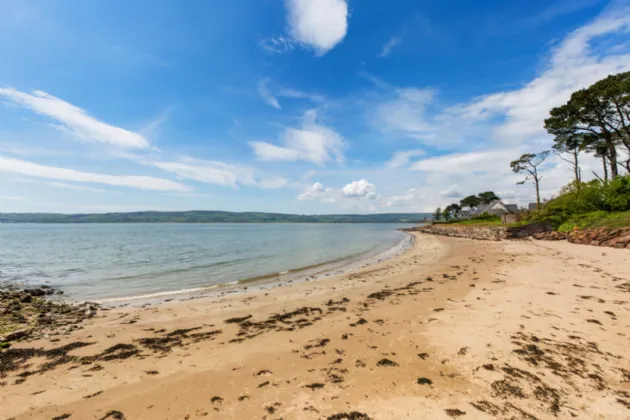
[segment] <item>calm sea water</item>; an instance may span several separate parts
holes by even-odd
[[[79,224],[0,224],[0,271],[4,282],[38,285],[46,284],[64,290],[67,297],[78,300],[114,298],[201,288],[240,281],[345,259],[352,260],[369,254],[373,255],[394,247],[404,239],[405,235],[395,229],[405,226],[389,224]]]

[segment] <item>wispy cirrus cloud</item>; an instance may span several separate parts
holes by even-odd
[[[266,78],[259,81],[257,91],[260,96],[266,104],[280,111],[281,107],[277,98],[273,95],[268,86],[270,82],[270,78]]]
[[[393,49],[397,46],[403,42],[402,38],[397,36],[393,36],[395,37],[390,38],[382,47],[381,51],[378,57],[383,58],[388,57],[391,53]]]
[[[393,154],[391,159],[385,164],[391,168],[398,168],[406,166],[410,162],[411,158],[424,155],[425,151],[421,149],[415,149],[411,150],[403,151],[398,151]]]
[[[260,171],[245,165],[228,164],[223,162],[198,159],[187,156],[183,156],[175,160],[166,161],[137,157],[131,157],[135,161],[144,165],[153,166],[176,175],[180,179],[186,179],[208,184],[226,187],[237,188],[244,186],[254,187],[264,189],[275,189],[283,187],[287,185],[289,181],[283,177]]]
[[[82,183],[92,183],[134,188],[143,190],[160,191],[187,192],[192,190],[184,184],[165,179],[148,176],[124,175],[113,175],[79,171],[75,170],[39,164],[11,158],[0,157],[0,166],[4,172],[39,178],[67,181]]]
[[[282,87],[277,87],[272,88],[272,80],[269,78],[265,78],[259,81],[257,91],[259,95],[267,105],[279,110],[281,109],[281,105],[278,99],[278,97],[293,99],[305,99],[317,104],[321,104],[327,101],[326,96],[314,93],[305,92],[297,89]]]
[[[65,101],[40,90],[29,93],[22,92],[12,88],[0,88],[0,96],[19,106],[30,110],[38,114],[49,118],[56,122],[53,127],[66,132],[83,141],[102,143],[128,148],[146,148],[150,146],[149,141],[141,135],[119,127],[105,123],[91,116],[84,110]]]

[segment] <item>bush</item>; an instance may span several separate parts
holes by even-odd
[[[622,212],[630,210],[630,176],[615,178],[606,185],[602,181],[596,180],[586,183],[570,183],[562,189],[560,195],[546,203],[541,210],[527,213],[523,219],[530,222],[550,222],[553,228],[565,232],[569,231],[575,227],[582,228],[592,225],[596,225],[595,220],[604,219],[611,215],[607,212]]]
[[[594,212],[577,215],[572,216],[565,222],[558,227],[558,231],[563,232],[569,232],[576,228],[580,228],[580,229],[592,226],[598,221],[607,217],[610,214],[602,210]]]
[[[603,188],[603,200],[605,209],[612,212],[621,212],[630,210],[630,176],[616,178]]]
[[[485,212],[480,215],[472,217],[471,220],[487,221],[494,220],[500,220],[500,217],[495,215],[493,215],[487,212]]]

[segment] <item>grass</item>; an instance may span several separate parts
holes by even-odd
[[[562,232],[568,232],[576,228],[582,229],[591,228],[598,228],[602,227],[610,229],[613,229],[625,227],[630,227],[630,211],[615,213],[610,213],[602,211],[598,211],[594,212],[588,213],[573,216],[559,227],[558,230]]]
[[[468,220],[464,220],[456,221],[448,223],[448,225],[455,226],[464,226],[468,225],[481,226],[503,226],[503,222],[499,219],[485,220],[477,220],[472,219]]]

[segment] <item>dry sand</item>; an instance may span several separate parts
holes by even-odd
[[[13,369],[0,379],[0,418],[31,419],[307,419],[346,419],[537,418],[630,419],[630,255],[629,251],[547,242],[482,242],[417,234],[416,243],[405,255],[356,272],[307,283],[289,285],[266,291],[104,312],[74,332],[14,346],[35,349],[12,361]]]

